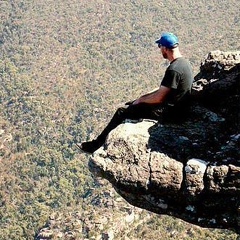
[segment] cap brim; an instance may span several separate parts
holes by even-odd
[[[159,39],[155,41],[155,43],[160,44],[160,40],[162,39]]]

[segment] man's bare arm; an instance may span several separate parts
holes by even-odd
[[[159,89],[160,88],[155,88],[157,89],[154,89],[151,91],[147,93],[140,97],[144,97],[154,93],[158,91]]]
[[[161,86],[159,89],[147,94],[142,96],[133,102],[133,104],[145,103],[152,104],[156,104],[163,103],[167,96],[171,90],[172,89],[164,86]]]

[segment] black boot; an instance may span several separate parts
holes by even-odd
[[[81,150],[88,153],[92,153],[94,152],[103,145],[110,131],[117,127],[118,125],[122,123],[125,118],[126,120],[125,111],[126,113],[126,108],[122,107],[124,108],[118,108],[113,117],[109,123],[102,132],[97,138],[98,139],[87,142],[84,142],[78,145],[77,143],[77,145]]]

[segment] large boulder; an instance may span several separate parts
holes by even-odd
[[[122,197],[135,206],[160,214],[166,214],[177,217],[191,223],[204,227],[231,229],[240,233],[240,157],[239,145],[240,141],[239,124],[239,85],[240,75],[239,52],[234,53],[235,64],[225,68],[224,66],[220,69],[217,63],[232,57],[230,53],[211,52],[202,64],[200,73],[196,77],[193,89],[193,103],[191,107],[191,115],[181,124],[172,123],[162,125],[154,121],[144,119],[136,123],[127,121],[119,126],[110,133],[104,146],[92,155],[89,162],[89,168],[95,175],[100,176],[108,180]],[[216,74],[216,68],[222,71]]]

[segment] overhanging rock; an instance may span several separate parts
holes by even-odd
[[[198,159],[194,152],[194,147],[187,143],[189,140],[189,136],[183,135],[178,136],[174,135],[180,146],[185,147],[181,150],[188,154],[190,159],[183,159],[182,157],[185,153],[178,155],[176,150],[169,154],[166,151],[162,152],[157,151],[156,146],[149,142],[150,137],[151,127],[155,129],[165,141],[171,141],[170,135],[163,130],[166,128],[153,122],[144,121],[139,123],[126,123],[121,125],[110,133],[110,135],[105,145],[105,149],[102,148],[97,151],[90,160],[89,165],[91,171],[100,176],[109,180],[120,195],[133,205],[160,214],[166,214],[174,216],[203,227],[208,227],[232,229],[239,232],[240,222],[240,167],[235,165],[229,164],[216,165],[205,159]],[[171,126],[173,131],[176,132],[176,126]],[[186,141],[186,145],[182,142]],[[154,149],[150,149],[152,145]]]

